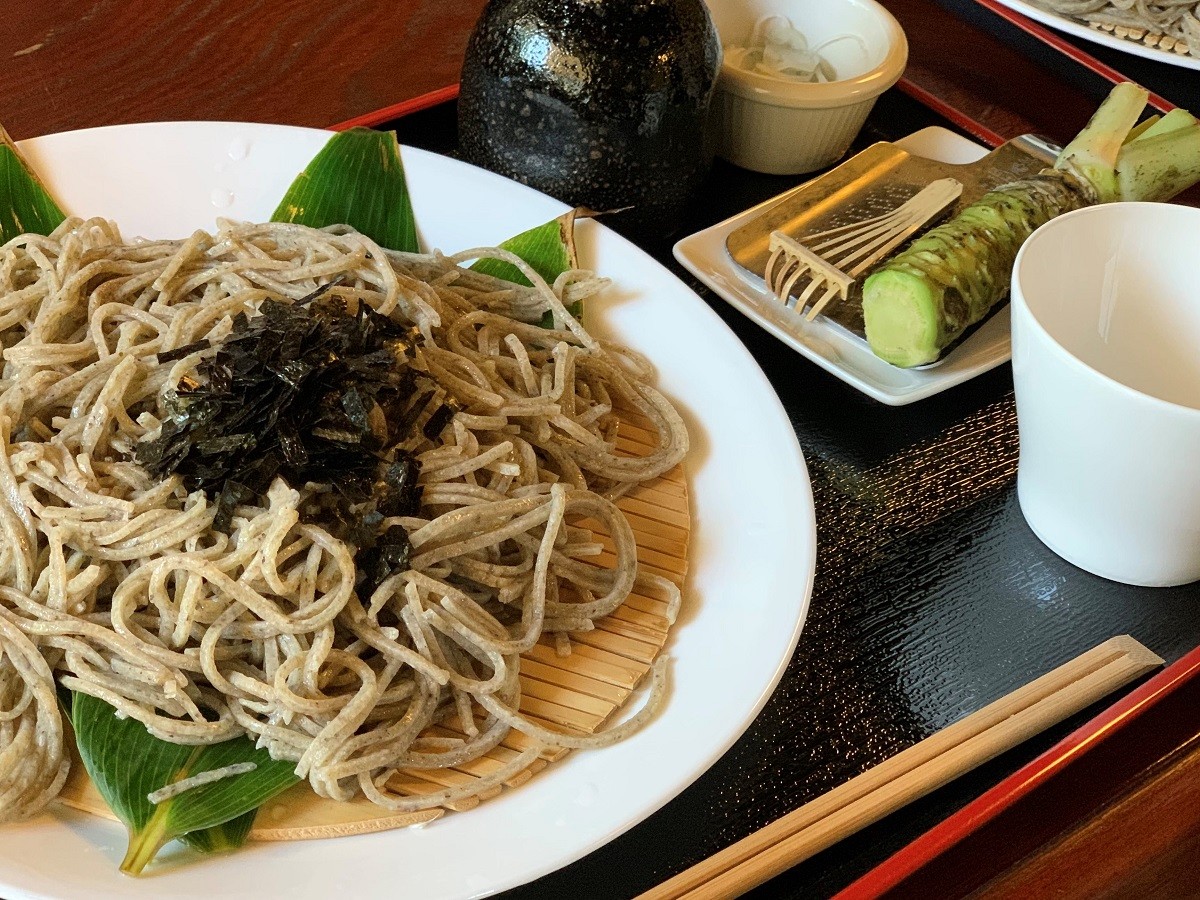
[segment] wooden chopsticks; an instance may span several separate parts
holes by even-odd
[[[638,900],[701,900],[736,897],[898,809],[1085,708],[1163,663],[1162,659],[1128,635],[1109,640],[901,752],[647,892]]]

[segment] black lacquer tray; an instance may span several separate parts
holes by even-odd
[[[1018,443],[1010,369],[1007,365],[935,397],[899,409],[879,404],[816,368],[707,291],[670,256],[674,239],[707,227],[799,183],[800,178],[757,175],[718,161],[693,207],[672,234],[634,239],[710,303],[754,354],[789,412],[809,466],[817,510],[819,547],[815,591],[800,644],[774,696],[741,740],[688,790],[641,824],[570,866],[504,895],[513,898],[622,898],[635,896],[961,717],[1115,634],[1129,633],[1171,663],[1200,643],[1200,585],[1150,590],[1123,586],[1083,573],[1049,552],[1025,525],[1015,494]],[[820,897],[832,894],[1032,759],[1096,712],[1092,709],[782,875],[751,896]],[[896,88],[882,97],[857,143],[895,139],[929,125],[955,125]],[[402,143],[454,156],[457,149],[455,104],[446,102],[390,122]],[[994,16],[986,27],[1083,85],[1100,102],[1111,83]],[[967,0],[938,0],[956,14],[993,16]]]

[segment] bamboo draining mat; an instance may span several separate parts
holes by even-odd
[[[1122,39],[1141,43],[1149,47],[1183,56],[1191,56],[1188,42],[1170,36],[1132,27],[1091,22],[1089,26],[1098,31],[1110,34]]]
[[[634,592],[613,614],[597,622],[593,631],[571,635],[572,655],[559,657],[553,638],[545,638],[521,658],[521,711],[537,724],[574,733],[593,733],[624,705],[665,645],[668,634],[665,600]],[[443,815],[442,808],[403,814],[392,814],[361,798],[347,804],[321,799],[303,781],[261,807],[249,839],[265,841],[314,839],[375,832],[430,821]],[[634,529],[639,563],[644,570],[667,578],[683,588],[687,567],[690,522],[687,483],[681,466],[632,491],[617,502]],[[501,745],[479,759],[446,771],[412,770],[395,775],[389,786],[404,793],[422,794],[461,784],[492,772],[529,745],[524,735],[513,731]],[[112,819],[116,819],[88,777],[76,754],[70,777],[59,799],[71,807]],[[654,435],[647,421],[623,411],[617,451],[632,456],[643,455],[652,448]],[[501,787],[453,807],[457,812],[469,809],[509,788],[517,787],[569,751],[548,752]],[[601,544],[612,546],[597,522],[587,520],[573,524],[591,528]],[[608,549],[596,561],[601,565],[611,565],[614,558]],[[445,728],[430,733],[454,734]]]

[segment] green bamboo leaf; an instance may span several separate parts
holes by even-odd
[[[181,838],[188,845],[202,853],[210,853],[236,849],[244,844],[253,826],[258,810],[254,809],[229,821],[209,828],[184,834]]]
[[[418,251],[416,227],[397,140],[394,133],[355,128],[334,135],[293,182],[271,218],[276,222],[292,222],[320,228],[333,224],[348,224],[388,249],[410,252]]]
[[[180,746],[153,737],[137,720],[118,717],[112,705],[78,692],[73,696],[72,719],[81,758],[94,783],[115,814],[127,825],[131,837],[122,870],[137,875],[170,840],[221,825],[219,830],[190,840],[197,849],[222,849],[240,844],[253,821],[240,821],[260,805],[297,781],[292,762],[274,760],[245,737],[206,746]],[[147,796],[164,786],[199,774],[243,762],[254,762],[255,770],[196,787],[154,805]]]
[[[551,286],[562,273],[578,266],[578,262],[573,229],[578,210],[573,209],[556,218],[504,241],[498,246],[515,254],[528,264]],[[472,270],[524,286],[531,286],[531,282],[516,266],[502,260],[489,258],[479,260],[471,266]],[[572,316],[581,320],[583,312],[582,300],[567,306]],[[542,328],[553,328],[553,315],[547,310],[538,323]]]
[[[509,251],[522,259],[551,286],[560,274],[578,265],[573,232],[576,210],[571,210],[557,218],[521,233],[500,243],[498,247]],[[471,266],[472,270],[524,286],[532,286],[530,281],[516,266],[501,260],[489,258],[479,260]]]
[[[577,321],[582,321],[583,309],[583,304],[582,299],[565,305],[567,310]],[[554,326],[553,314],[548,310],[543,313],[538,325],[543,328],[552,329]]]
[[[22,233],[50,234],[66,217],[4,130],[0,125],[0,244]],[[203,853],[235,848],[244,842],[253,824],[257,809],[252,810],[228,821],[181,835],[187,843]],[[163,778],[169,778],[178,767],[171,764],[190,756],[191,748],[182,748],[154,738],[133,720],[125,721],[134,727],[128,730],[138,746],[157,744],[157,752],[148,755],[159,764],[148,771],[139,766],[139,772],[153,782],[156,771],[164,770]],[[103,793],[119,816],[128,823],[136,818],[149,817],[148,804],[125,804],[120,811],[110,797],[117,794]],[[75,705],[71,692],[56,684],[60,705],[67,716],[72,718]],[[85,696],[85,704],[90,701],[106,709],[113,723],[117,722],[112,707]],[[146,759],[146,754],[129,758]],[[98,773],[93,773],[93,777],[99,785]],[[207,764],[201,771],[215,767]],[[159,778],[158,787],[166,782]]]
[[[5,130],[0,126],[0,245],[21,234],[32,233],[48,235],[65,219],[65,215],[21,155]]]

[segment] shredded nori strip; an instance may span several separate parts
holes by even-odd
[[[162,352],[157,354],[157,361],[160,363],[175,361],[183,358],[197,351],[208,349],[212,346],[210,341],[206,339],[205,339],[186,345],[177,348],[171,351]]]
[[[165,401],[168,414],[157,437],[138,445],[134,458],[157,477],[178,473],[189,490],[203,489],[218,506],[213,528],[228,531],[236,507],[262,497],[276,475],[295,488],[311,483],[331,488],[311,497],[301,514],[356,547],[360,595],[369,594],[383,579],[407,566],[411,548],[402,526],[382,527],[385,517],[416,515],[420,506],[419,463],[403,445],[420,432],[434,440],[452,419],[456,407],[442,389],[416,365],[414,351],[419,334],[360,303],[352,314],[339,297],[319,301],[329,284],[298,302],[263,301],[258,317],[237,316],[231,333]],[[210,346],[204,341],[159,355],[160,361],[174,360]]]

